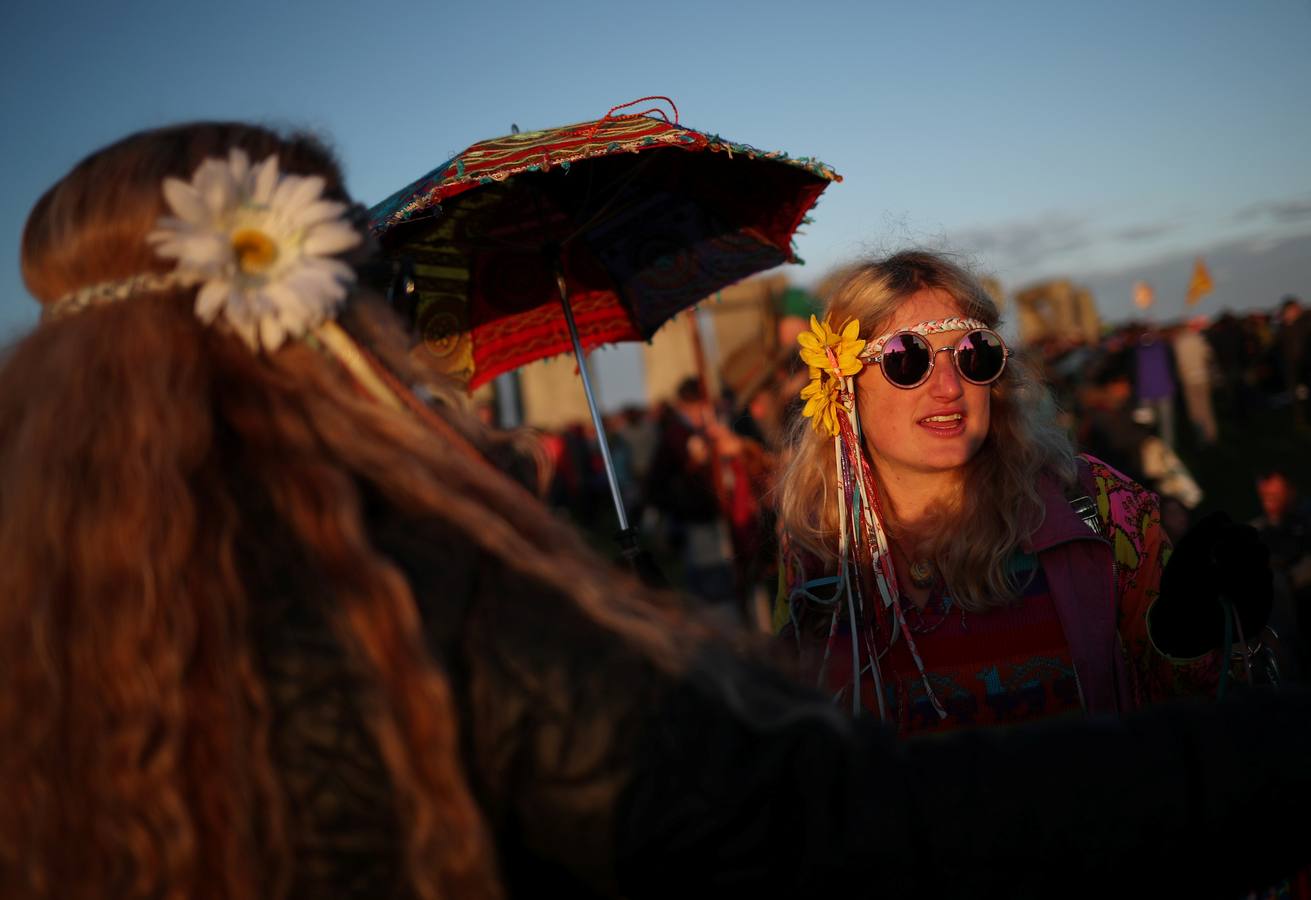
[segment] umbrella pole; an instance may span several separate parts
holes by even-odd
[[[605,431],[594,395],[582,347],[568,297],[564,274],[557,260],[555,267],[555,276],[566,321],[572,342],[596,434],[622,535],[630,535],[631,533]]]

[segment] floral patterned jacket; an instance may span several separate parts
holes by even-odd
[[[1219,649],[1192,659],[1171,658],[1155,645],[1149,627],[1149,613],[1160,592],[1162,573],[1172,549],[1162,526],[1157,496],[1095,457],[1081,456],[1079,491],[1095,502],[1097,533],[1075,512],[1066,493],[1051,479],[1040,487],[1046,502],[1046,519],[1025,548],[1037,554],[1045,572],[1070,646],[1089,712],[1122,712],[1174,696],[1215,694],[1220,672]],[[1106,596],[1114,596],[1114,606],[1107,604]]]

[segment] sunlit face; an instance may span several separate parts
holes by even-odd
[[[912,389],[901,389],[888,382],[877,365],[867,365],[856,379],[858,409],[869,459],[886,481],[932,473],[952,473],[964,466],[976,454],[986,437],[990,426],[990,385],[976,385],[961,379],[949,353],[936,354],[932,372],[924,383]],[[928,321],[962,315],[961,309],[946,291],[930,287],[909,296],[871,338]],[[933,349],[953,346],[965,333],[955,331],[926,336]]]
[[[1276,523],[1281,522],[1285,514],[1290,507],[1293,494],[1291,485],[1282,474],[1275,473],[1266,478],[1257,480],[1257,490],[1263,511],[1268,519]]]

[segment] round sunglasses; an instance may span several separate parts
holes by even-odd
[[[933,349],[926,338],[912,331],[897,332],[888,338],[881,351],[870,359],[870,363],[879,365],[888,382],[901,389],[911,389],[923,384],[930,377],[938,353],[951,352],[959,377],[970,383],[980,385],[990,384],[1000,377],[1012,352],[1005,344],[1000,335],[991,329],[980,328],[971,330],[953,345]]]

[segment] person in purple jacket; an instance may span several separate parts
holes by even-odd
[[[1174,405],[1178,387],[1174,372],[1174,363],[1168,340],[1155,327],[1147,327],[1140,335],[1134,350],[1136,392],[1140,407],[1151,410],[1158,434],[1168,447],[1173,449],[1176,445]]]
[[[830,297],[826,318],[798,340],[812,380],[801,396],[808,402],[794,426],[794,450],[781,482],[780,511],[785,547],[775,625],[795,650],[803,677],[832,693],[845,709],[880,717],[904,735],[1126,710],[1181,694],[1216,694],[1222,678],[1225,628],[1214,621],[1224,590],[1251,640],[1265,624],[1270,592],[1246,568],[1220,566],[1205,552],[1187,552],[1172,583],[1189,573],[1190,590],[1164,591],[1163,576],[1171,551],[1155,495],[1096,458],[1076,455],[1046,387],[998,333],[999,309],[977,279],[941,255],[911,250],[855,267]],[[1211,544],[1227,533],[1223,551],[1244,554],[1260,568],[1255,538],[1229,522],[1204,533]]]

